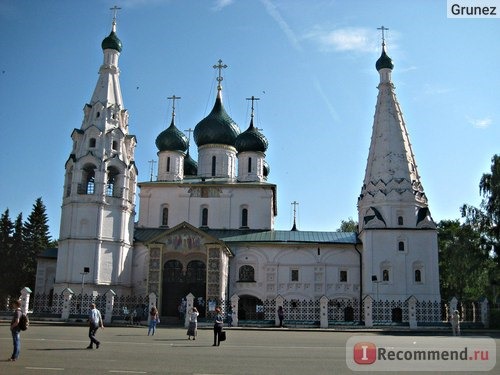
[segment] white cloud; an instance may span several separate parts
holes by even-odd
[[[212,9],[215,11],[219,11],[233,3],[233,0],[216,0],[215,3],[214,7]]]
[[[474,119],[474,118],[467,117],[468,122],[474,126],[475,128],[484,129],[489,127],[492,123],[492,119],[489,117],[482,118],[478,118]]]
[[[380,49],[380,43],[378,34],[371,30],[364,28],[345,28],[327,31],[317,28],[316,29],[307,34],[306,38],[314,41],[324,50],[331,50],[343,52],[345,51],[366,52],[372,52]]]

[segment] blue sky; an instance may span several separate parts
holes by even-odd
[[[395,65],[392,77],[404,115],[423,184],[434,220],[460,218],[459,207],[464,203],[479,205],[480,199],[478,186],[480,177],[490,170],[492,156],[500,151],[500,78],[498,64],[500,60],[499,19],[447,19],[447,1],[342,0],[116,0],[56,1],[0,0],[0,157],[2,164],[0,191],[0,212],[9,209],[12,220],[21,212],[26,220],[37,197],[43,197],[53,238],[58,238],[65,163],[72,148],[71,131],[81,126],[84,105],[90,100],[102,61],[101,40],[111,32],[112,6],[119,5],[117,33],[124,46],[119,62],[124,103],[130,114],[129,129],[139,140],[135,156],[140,181],[150,180],[150,160],[157,160],[155,137],[170,124],[172,106],[166,98],[174,94],[183,98],[176,102],[176,124],[181,131],[193,127],[210,112],[215,98],[216,72],[212,67],[220,58],[229,67],[223,71],[223,98],[226,109],[242,131],[248,127],[250,116],[249,96],[258,96],[255,122],[270,141],[266,158],[272,170],[267,181],[278,185],[278,214],[275,229],[291,229],[293,201],[299,202],[297,222],[300,230],[336,231],[342,219],[357,218],[356,204],[365,172],[379,78],[374,65],[380,54],[381,24],[390,29],[386,32],[387,50]],[[196,150],[192,141],[191,153],[196,159]]]

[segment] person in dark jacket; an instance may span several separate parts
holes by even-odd
[[[215,311],[216,313],[214,324],[214,342],[213,346],[219,346],[220,344],[220,335],[222,331],[223,325],[223,318],[222,316],[220,307],[217,307]]]

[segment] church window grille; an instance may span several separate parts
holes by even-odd
[[[216,156],[212,156],[212,161],[211,172],[211,176],[216,176]]]
[[[241,226],[244,227],[248,227],[248,210],[247,208],[243,208],[241,212]]]
[[[422,270],[418,269],[414,271],[414,276],[415,282],[419,283],[422,282],[422,276],[421,271]]]
[[[170,157],[167,157],[166,170],[166,172],[170,172],[170,164],[171,160]]]
[[[107,175],[106,194],[108,196],[113,196],[117,197],[117,178],[119,173],[117,169],[110,167],[107,171]]]
[[[403,241],[399,241],[398,244],[398,250],[401,251],[405,251],[405,243]]]
[[[347,271],[345,270],[341,270],[339,276],[340,283],[341,282],[347,282]]]
[[[403,217],[402,216],[398,216],[398,225],[402,226],[404,223]]]
[[[94,166],[92,165],[88,165],[83,168],[82,179],[82,184],[79,184],[78,191],[79,194],[87,194],[89,195],[94,194],[95,190],[95,175]]]
[[[162,210],[162,226],[168,226],[168,214],[169,212],[168,207],[164,207]]]
[[[96,139],[94,138],[90,138],[89,143],[89,147],[91,148],[95,148],[96,146]]]
[[[252,159],[250,156],[248,159],[248,173],[251,173],[252,171]]]
[[[254,267],[253,267],[249,265],[244,265],[239,268],[239,280],[237,281],[244,282],[254,282],[255,280],[255,272]]]
[[[208,225],[208,208],[204,207],[203,209],[202,207],[202,215],[201,226],[203,227],[207,227]]]
[[[292,269],[291,271],[290,278],[291,276],[291,281],[294,282],[298,282],[299,280],[299,270],[297,269]]]
[[[390,281],[389,269],[388,271],[388,269],[384,269],[382,272],[382,281],[386,281],[386,282]]]

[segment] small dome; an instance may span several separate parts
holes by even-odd
[[[377,61],[376,63],[376,67],[377,71],[381,71],[380,70],[385,68],[390,69],[392,70],[394,66],[390,57],[386,54],[385,47],[384,45],[383,48],[382,53],[380,57]]]
[[[258,129],[254,127],[252,118],[248,129],[242,133],[237,137],[235,142],[235,146],[238,152],[252,151],[256,151],[265,152],[268,147],[268,142],[266,138]]]
[[[268,176],[270,172],[270,167],[268,163],[264,159],[263,171],[263,175],[264,177],[268,177]]]
[[[101,46],[103,50],[108,49],[113,49],[119,52],[123,51],[122,50],[122,44],[120,40],[117,36],[115,32],[116,31],[111,31],[111,32],[108,37],[105,38],[102,42]]]
[[[196,161],[191,157],[189,153],[189,148],[186,157],[185,155],[184,162],[184,175],[187,176],[196,176],[197,174],[198,166]]]
[[[179,130],[177,128],[174,123],[174,120],[172,119],[171,125],[165,130],[160,133],[156,139],[155,143],[159,151],[179,151],[184,152],[188,147],[188,140],[186,136]]]
[[[222,144],[234,146],[234,143],[237,137],[240,133],[240,130],[238,126],[226,112],[223,106],[221,98],[219,94],[212,110],[209,115],[199,122],[196,126],[193,133],[195,142],[198,147],[208,144]]]

